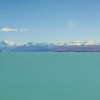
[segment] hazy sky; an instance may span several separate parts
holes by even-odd
[[[81,42],[91,40],[97,41],[96,40],[100,41],[100,0],[0,0],[0,41],[4,39],[10,40],[11,41],[20,43],[35,42],[54,42],[73,41],[79,41]]]

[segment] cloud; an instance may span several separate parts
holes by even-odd
[[[2,28],[0,31],[1,32],[9,32],[14,31],[18,31],[18,29],[8,28]]]
[[[7,28],[2,28],[0,31],[1,32],[5,32],[18,31],[26,31],[30,29],[27,28],[23,29],[19,29]]]
[[[21,29],[18,31],[26,31],[30,29],[27,28],[25,29]]]
[[[69,21],[67,25],[67,30],[71,31],[77,28],[78,26],[78,21],[75,19],[73,19]]]

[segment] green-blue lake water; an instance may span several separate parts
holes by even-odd
[[[87,53],[89,52],[84,53],[80,52],[80,53],[75,52],[71,53],[71,52],[66,53],[62,52],[61,53],[55,52],[38,52],[40,53],[32,52],[26,53],[22,52],[18,53],[2,53],[1,51],[0,56],[0,100],[100,100],[100,53]]]

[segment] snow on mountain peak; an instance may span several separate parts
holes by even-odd
[[[10,46],[14,46],[16,44],[14,42],[6,40],[5,40],[1,41],[2,46],[3,45]]]
[[[3,46],[10,47],[8,46],[13,47],[15,47],[23,45],[30,46],[40,45],[41,46],[75,46],[88,45],[100,45],[100,43],[99,43],[95,41],[90,41],[80,42],[78,41],[74,42],[70,42],[56,43],[49,43],[45,42],[41,43],[30,42],[25,44],[21,44],[15,43],[11,41],[5,40],[4,40],[0,42],[0,46],[5,47]]]
[[[5,46],[7,47],[11,46],[9,47],[15,47],[20,45],[22,44],[15,43],[11,41],[6,40],[2,40],[0,43],[0,46],[5,47]]]
[[[98,45],[100,44],[94,41],[86,41],[82,44],[85,45]]]

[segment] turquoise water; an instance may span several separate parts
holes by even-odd
[[[0,53],[0,100],[100,100],[100,53],[76,53],[78,52],[68,53],[47,52],[41,53],[43,52],[35,53],[25,53],[21,52],[19,53]]]

